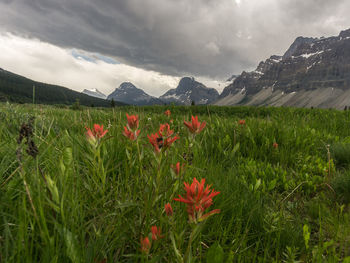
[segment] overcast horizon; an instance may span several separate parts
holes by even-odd
[[[102,3],[91,0],[37,0],[33,1],[19,0],[0,0],[0,67],[35,80],[64,86],[79,91],[96,88],[108,95],[124,81],[129,81],[153,96],[160,96],[169,89],[176,87],[180,78],[184,76],[193,76],[199,81],[220,91],[225,87],[225,80],[234,74],[255,69],[259,62],[273,55],[283,55],[297,36],[312,37],[333,36],[350,27],[347,15],[350,10],[350,1],[342,0],[335,2],[320,0],[303,1],[299,0],[190,0],[148,0],[140,1],[136,0],[120,1],[107,0]]]

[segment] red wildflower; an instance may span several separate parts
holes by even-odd
[[[276,150],[278,148],[278,144],[275,142],[274,141],[273,146]]]
[[[163,140],[158,134],[158,133],[155,134],[147,135],[149,139],[149,141],[152,145],[154,147],[154,151],[157,153],[160,153],[161,149],[163,146]]]
[[[127,125],[129,130],[134,130],[138,128],[139,126],[139,124],[138,115],[131,115],[129,116],[126,112],[127,120],[128,124]]]
[[[193,134],[197,134],[201,132],[206,125],[206,122],[204,122],[200,123],[198,120],[198,116],[192,116],[192,122],[190,122],[184,121],[184,125],[188,127],[189,131]]]
[[[163,144],[164,150],[165,150],[170,147],[172,143],[179,139],[179,137],[177,134],[175,137],[171,138],[172,137],[164,138],[163,137],[164,146]]]
[[[161,124],[159,129],[158,134],[162,137],[169,137],[173,135],[174,131],[170,129],[170,125],[167,123],[165,124]]]
[[[237,122],[241,125],[245,125],[246,123],[246,121],[244,120],[240,120]]]
[[[151,229],[152,236],[152,240],[155,240],[153,241],[160,239],[158,238],[162,238],[165,237],[161,235],[161,229],[156,226],[152,226]]]
[[[165,204],[165,212],[167,216],[172,216],[173,214],[173,209],[170,203],[166,203],[168,204]]]
[[[91,129],[86,127],[87,132],[86,133],[87,138],[94,141],[101,138],[105,136],[105,134],[109,131],[103,129],[103,125],[95,124],[94,123],[94,128],[92,131]]]
[[[124,128],[123,135],[133,141],[137,139],[140,133],[140,130],[135,130],[137,131],[133,132],[129,130],[128,130],[126,126],[124,126]]]
[[[169,117],[171,115],[171,111],[170,110],[166,110],[164,113],[165,115]]]
[[[178,162],[174,165],[171,165],[171,167],[176,175],[180,175],[180,174],[182,171],[184,167],[184,164],[180,165],[180,162]]]
[[[141,239],[141,251],[147,254],[148,254],[151,247],[151,245],[150,241],[148,237],[143,238],[145,239]]]
[[[187,204],[187,212],[189,216],[190,221],[195,223],[199,221],[205,220],[207,218],[212,215],[220,212],[220,210],[218,209],[213,210],[205,214],[203,214],[207,208],[209,208],[213,203],[212,198],[219,194],[221,192],[215,192],[214,190],[210,189],[211,185],[207,185],[204,189],[205,179],[202,179],[200,183],[196,178],[194,178],[192,184],[184,183],[186,192],[186,198],[183,198],[180,194],[178,198],[173,199],[176,201],[182,202]]]
[[[178,135],[171,137],[173,135],[174,131],[170,129],[170,128],[169,124],[165,123],[167,124],[161,124],[158,133],[149,135],[148,136],[150,142],[153,146],[156,153],[160,153],[161,149],[167,150],[170,147],[172,143],[179,139]]]

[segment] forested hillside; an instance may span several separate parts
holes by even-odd
[[[35,86],[35,103],[46,104],[63,104],[70,105],[79,100],[81,105],[92,106],[107,107],[111,106],[109,101],[93,97],[74,91],[70,89],[55,85],[52,85],[31,80],[19,75],[0,69],[0,101],[7,101],[19,103],[29,103],[33,101],[33,86]],[[122,105],[122,103],[115,102],[116,105]]]

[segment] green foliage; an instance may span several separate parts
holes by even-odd
[[[115,103],[114,99],[112,97],[111,102],[111,107],[114,108],[116,104]]]
[[[206,257],[206,262],[209,263],[220,263],[224,262],[224,252],[222,248],[219,243],[216,242],[209,248]]]
[[[349,204],[350,202],[350,171],[344,171],[346,172],[342,172],[336,175],[335,176],[332,181],[332,186],[337,196],[338,201],[341,203]]]
[[[334,156],[335,161],[338,167],[349,167],[350,165],[350,142],[348,138],[346,138],[347,142],[343,143],[338,142],[333,145],[332,148],[332,152]]]
[[[74,103],[71,108],[73,110],[81,110],[80,102],[78,98]]]
[[[347,158],[336,145],[347,145],[350,136],[349,111],[309,109],[248,107],[184,106],[127,107],[106,109],[80,107],[79,112],[64,107],[17,105],[2,103],[0,110],[0,262],[101,262],[105,259],[110,262],[341,262],[349,259],[350,214],[349,207],[350,172]],[[180,194],[184,197],[183,182],[191,182],[194,177],[198,179],[205,178],[207,183],[221,193],[214,199],[212,208],[222,210],[196,226],[189,223],[185,204],[172,201]],[[171,129],[181,138],[160,158],[155,158],[147,137],[170,119],[163,114],[166,109],[171,110]],[[21,161],[17,155],[17,140],[20,126],[34,116],[33,139],[40,151],[35,159],[24,151]],[[139,114],[141,134],[138,141],[132,142],[122,135],[126,121],[125,113]],[[182,120],[189,120],[192,115],[198,115],[200,121],[207,121],[205,129],[192,140]],[[93,127],[94,123],[103,124],[108,133],[96,144],[86,141],[86,127]],[[152,243],[149,255],[141,252],[140,239],[147,236]],[[184,173],[177,177],[169,167],[177,162],[185,164]],[[158,240],[151,240],[150,226],[160,226],[162,237]],[[170,201],[174,211],[171,217],[165,214],[164,205]],[[328,159],[327,145],[331,145],[331,163]],[[36,84],[36,102],[40,93]],[[237,122],[243,119],[247,122],[243,126]],[[328,171],[330,164],[331,168],[330,179]],[[275,141],[279,147],[272,146]]]

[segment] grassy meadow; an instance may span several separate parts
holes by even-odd
[[[167,106],[141,107],[118,107],[109,109],[87,108],[77,110],[37,105],[19,105],[2,103],[0,107],[0,262],[211,262],[350,262],[350,111],[312,109],[196,106],[184,107]],[[180,196],[186,198],[184,183],[192,184],[194,179],[205,179],[205,186],[211,185],[210,189],[220,193],[206,201],[210,202],[202,209],[195,207],[195,219],[189,215],[189,204],[174,200]],[[166,122],[174,132],[169,138],[178,135],[178,139],[166,145],[165,138],[159,146],[160,153],[156,153],[147,135],[155,134]],[[122,134],[127,123],[126,113],[138,116],[140,135],[134,142]],[[102,124],[109,131],[97,141],[86,137],[87,128],[93,129],[94,124]],[[199,122],[206,122],[206,126],[194,136],[183,123],[191,120],[192,115],[198,117]],[[202,218],[201,210],[218,212]],[[171,168],[179,161],[181,168],[179,174]],[[168,108],[171,112],[170,116],[163,114]],[[164,207],[169,202],[173,211]]]

